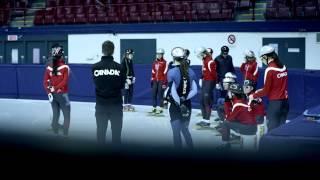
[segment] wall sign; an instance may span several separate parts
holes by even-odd
[[[230,44],[234,44],[236,42],[236,38],[235,35],[231,34],[228,36],[228,43]]]

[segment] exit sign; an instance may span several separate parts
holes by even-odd
[[[8,41],[17,41],[18,39],[18,35],[8,35],[7,38]]]

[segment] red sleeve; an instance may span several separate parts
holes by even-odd
[[[50,92],[47,87],[49,86],[49,85],[48,81],[50,76],[49,75],[49,71],[47,68],[44,74],[43,82],[43,86],[47,94],[51,93]]]
[[[64,68],[62,72],[63,76],[63,80],[57,85],[53,88],[57,89],[61,89],[61,88],[66,86],[68,82],[69,76],[69,69],[68,68]]]
[[[227,119],[228,121],[232,121],[236,120],[236,119],[239,115],[241,112],[241,108],[240,107],[236,107],[233,111],[232,110],[228,118]]]
[[[168,66],[167,62],[165,62],[164,73],[164,82],[167,83],[167,76],[168,70]]]
[[[258,79],[258,73],[259,75],[258,70],[258,65],[259,64],[255,63],[253,65],[252,76],[253,74],[253,80],[257,81]]]
[[[155,80],[155,62],[153,62],[152,67],[151,81]]]
[[[253,98],[256,99],[256,98],[266,96],[268,93],[269,95],[270,89],[271,91],[272,77],[272,72],[269,71],[267,75],[265,83],[263,88],[256,91],[257,92],[253,94]]]
[[[213,63],[210,64],[211,74],[214,78],[215,79],[217,79],[217,74],[216,63],[214,60]]]

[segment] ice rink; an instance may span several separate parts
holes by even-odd
[[[33,100],[11,99],[0,99],[0,125],[1,131],[10,131],[30,134],[38,136],[54,136],[52,132],[48,130],[50,127],[52,113],[50,103],[46,100]],[[148,116],[148,112],[152,108],[149,106],[136,106],[136,112],[125,112],[123,121],[122,138],[123,143],[128,144],[136,144],[151,147],[173,147],[172,132],[168,112],[165,111],[165,117],[156,117]],[[71,102],[71,120],[69,138],[72,139],[82,139],[94,142],[96,141],[96,125],[94,113],[95,113],[95,103],[89,102]],[[196,130],[195,125],[196,121],[202,117],[195,116],[200,110],[193,110],[191,121],[189,127],[194,142],[195,148],[214,148],[221,143],[221,136],[217,136],[218,132],[212,129],[210,130]],[[107,141],[110,142],[111,138],[110,124],[109,123],[107,134]],[[61,112],[60,123],[62,123],[63,116]]]

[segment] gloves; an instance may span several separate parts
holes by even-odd
[[[53,99],[53,97],[52,93],[49,93],[48,96],[49,102],[52,103]]]
[[[202,79],[199,79],[199,87],[202,88]]]
[[[54,87],[53,86],[49,86],[47,87],[51,93],[55,91]]]
[[[180,106],[180,110],[182,117],[186,117],[190,116],[190,111],[187,107],[186,105],[182,104]]]
[[[126,84],[131,85],[132,83],[132,82],[130,79],[126,79]]]
[[[216,89],[221,90],[222,90],[222,89],[219,83],[216,84]]]
[[[182,104],[185,100],[186,102],[186,98],[184,97],[180,97],[180,104]]]
[[[167,88],[167,84],[165,83],[163,84],[162,85],[162,89],[166,89]]]
[[[136,79],[137,78],[133,77],[132,82],[132,84],[135,84]]]
[[[129,89],[129,84],[127,83],[125,83],[125,89]]]

